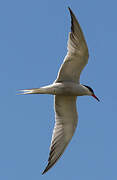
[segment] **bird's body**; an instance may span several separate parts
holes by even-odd
[[[66,56],[59,70],[57,78],[53,84],[39,88],[32,89],[20,90],[22,95],[23,94],[50,94],[54,95],[54,100],[55,120],[55,124],[53,132],[51,144],[50,148],[50,152],[47,166],[43,172],[43,174],[46,172],[53,166],[63,153],[65,149],[70,141],[75,131],[77,124],[78,120],[78,116],[76,108],[76,102],[77,96],[81,96],[86,95],[92,96],[98,100],[99,102],[99,100],[95,95],[92,89],[88,86],[80,84],[80,75],[82,71],[86,64],[87,64],[89,55],[88,50],[88,49],[84,36],[80,26],[75,16],[71,10],[69,7],[69,9],[71,17],[71,32],[69,33],[68,46],[68,51]]]
[[[76,96],[91,95],[90,91],[88,90],[87,89],[85,86],[77,83],[71,82],[54,82],[53,84],[46,86],[38,88],[33,89],[21,90],[22,92],[23,90],[23,94],[48,94],[57,95],[72,96]]]

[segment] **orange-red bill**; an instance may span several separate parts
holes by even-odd
[[[97,101],[101,101],[94,95],[96,94],[92,94],[92,95]]]

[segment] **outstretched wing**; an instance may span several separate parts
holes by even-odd
[[[53,166],[63,153],[65,149],[70,141],[75,131],[77,125],[77,121],[78,117],[77,118],[76,101],[76,97],[74,96],[57,96],[56,94],[55,99],[55,103],[54,101],[55,109],[55,124],[53,132],[49,155],[48,164],[44,171],[43,170],[43,174],[46,172]]]
[[[68,50],[67,54],[64,60],[62,65],[61,66],[59,71],[58,74],[56,81],[57,82],[67,81],[76,82],[76,83],[80,80],[80,76],[81,72],[86,64],[87,64],[89,55],[88,53],[88,49],[83,33],[79,24],[75,16],[70,8],[69,9],[71,17],[71,32],[69,33],[68,46],[67,48]]]

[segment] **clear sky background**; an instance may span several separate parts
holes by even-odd
[[[54,179],[58,180],[62,179],[97,180],[101,179],[112,180],[117,180],[117,1],[115,0],[78,0],[60,1],[50,0],[1,0],[0,3],[0,180],[50,180]],[[47,164],[49,149],[54,122],[53,97],[48,95],[38,95],[16,96],[16,89],[35,88],[52,83],[56,78],[60,66],[67,51],[67,45],[68,33],[70,30],[70,16],[67,8],[69,5],[72,9],[79,21],[83,30],[89,49],[90,56],[89,61],[81,76],[81,83],[91,86],[94,90],[96,95],[101,99],[100,103],[91,97],[79,97],[77,103],[77,107],[79,115],[79,123],[74,136],[64,154],[54,167],[46,174],[42,176],[41,174]]]

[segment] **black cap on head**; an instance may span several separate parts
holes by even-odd
[[[88,88],[90,92],[92,92],[94,95],[94,92],[92,88],[88,86],[84,85],[82,85]]]
[[[100,101],[96,96],[94,93],[93,89],[91,87],[84,85],[82,86],[84,86],[89,89],[89,90],[92,94],[93,97],[98,101]]]

